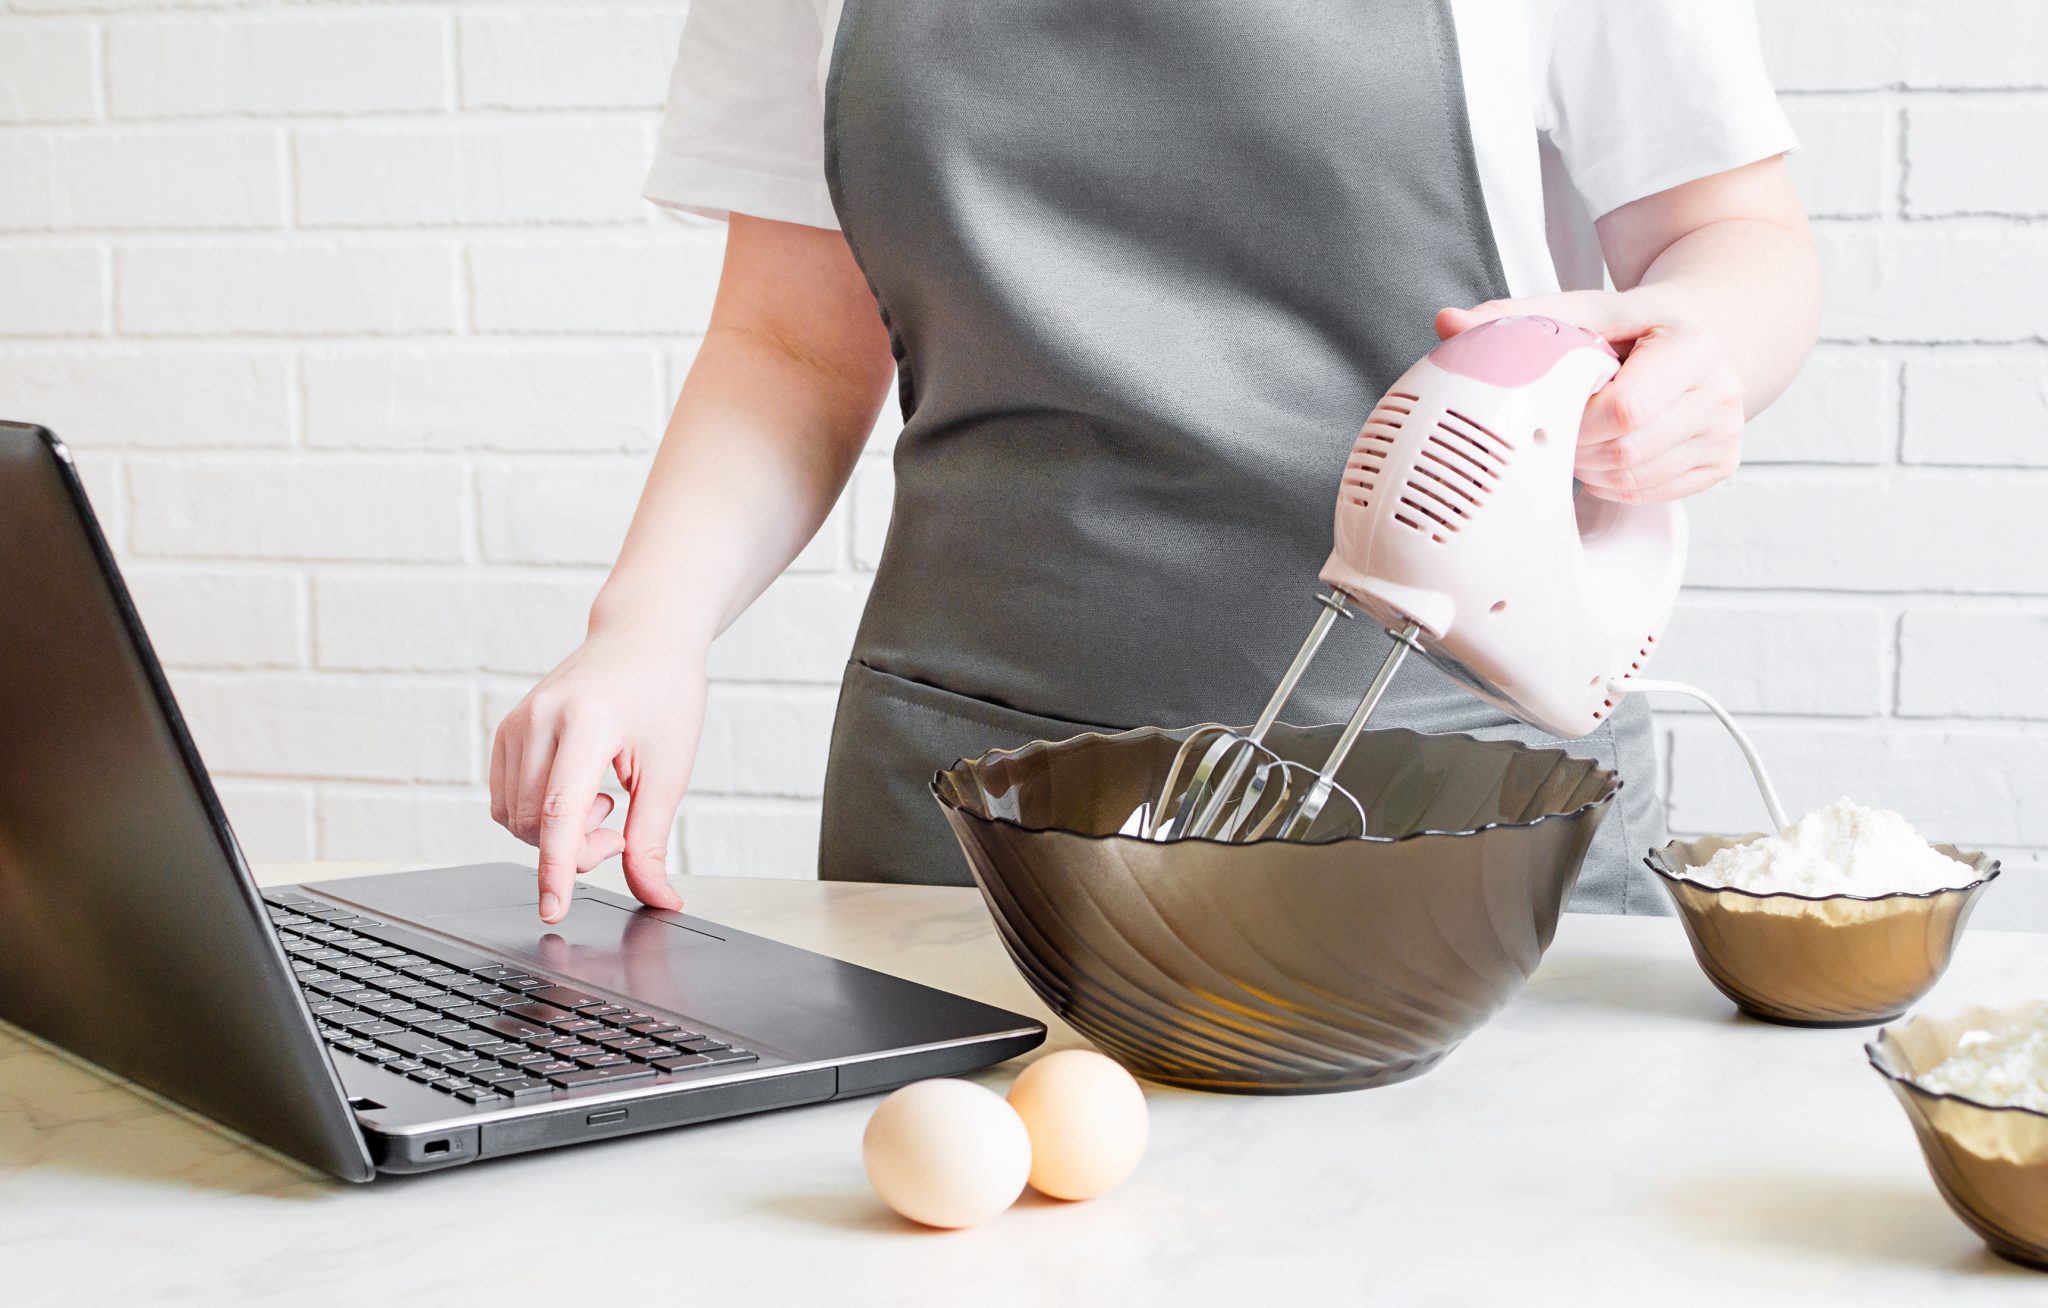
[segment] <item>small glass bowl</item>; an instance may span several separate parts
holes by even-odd
[[[1977,878],[1961,887],[1922,893],[1900,892],[1875,896],[1766,894],[1704,884],[1687,877],[1722,849],[1763,838],[1754,834],[1673,842],[1651,852],[1645,861],[1671,895],[1702,971],[1746,1014],[1766,1021],[1793,1026],[1834,1027],[1869,1025],[1895,1019],[1939,981],[1977,899],[2000,871],[1997,859],[1942,844],[1936,850],[1976,870]]]
[[[1865,1049],[1872,1066],[1884,1077],[1910,1119],[1936,1186],[1953,1211],[1998,1255],[2033,1268],[2048,1270],[2048,1115],[2025,1107],[1987,1105],[1964,1097],[1925,1089],[1914,1080],[1942,1062],[1969,1032],[2004,1028],[2014,1023],[2048,1023],[2048,1003],[2038,1002],[2012,1009],[1972,1008],[1948,1017],[1918,1016],[1898,1027],[1883,1029]]]

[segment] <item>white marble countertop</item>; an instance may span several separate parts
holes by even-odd
[[[1435,1071],[1402,1086],[1328,1097],[1238,1098],[1149,1087],[1153,1141],[1144,1167],[1120,1192],[1073,1207],[1031,1196],[984,1228],[945,1234],[909,1227],[875,1202],[861,1175],[858,1141],[875,1099],[849,1101],[520,1157],[359,1188],[309,1176],[0,1030],[0,1304],[774,1303],[994,1305],[1337,1302],[1401,1304],[2044,1304],[2048,1278],[1993,1259],[1936,1196],[1904,1116],[1860,1052],[1867,1032],[1787,1030],[1740,1019],[1697,971],[1674,920],[1572,917],[1526,992]],[[1006,961],[972,890],[685,878],[691,912],[1044,1017]],[[1972,932],[1933,1004],[1985,995],[2048,994],[2048,945],[2036,934]],[[373,869],[300,866],[262,869],[270,884]],[[1000,1090],[1016,1072],[1013,1063],[980,1078]],[[1057,1024],[1049,1048],[1078,1042]]]

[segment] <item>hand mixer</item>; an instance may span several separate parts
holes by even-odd
[[[1558,737],[1577,738],[1596,728],[1630,689],[1694,690],[1639,678],[1677,599],[1686,549],[1685,517],[1677,504],[1622,504],[1574,491],[1575,449],[1586,402],[1620,367],[1615,350],[1599,336],[1547,317],[1524,316],[1489,321],[1446,340],[1408,370],[1373,408],[1349,456],[1336,506],[1333,550],[1320,573],[1322,610],[1255,723],[1247,731],[1208,724],[1190,733],[1139,831],[1157,839],[1247,840],[1344,834],[1350,816],[1364,833],[1365,811],[1334,779],[1409,652],[1421,652],[1478,697]],[[1353,616],[1354,605],[1388,630],[1395,644],[1318,770],[1280,759],[1263,741],[1339,618]],[[1748,741],[1712,700],[1700,695],[1735,735],[1782,827],[1783,815]],[[1333,794],[1345,803],[1324,817]]]

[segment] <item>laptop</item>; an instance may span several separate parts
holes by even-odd
[[[597,888],[579,888],[563,924],[538,921],[531,865],[495,863],[259,889],[252,878],[91,510],[67,448],[43,427],[0,422],[0,1019],[304,1163],[353,1181],[880,1091],[917,1079],[966,1073],[1037,1047],[1046,1028],[1023,1016],[697,918],[648,908]]]

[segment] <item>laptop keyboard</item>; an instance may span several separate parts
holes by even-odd
[[[536,1102],[586,1087],[647,1081],[706,1068],[757,1061],[759,1056],[652,1013],[637,1010],[411,932],[300,896],[266,896],[269,914],[326,1043],[336,1054],[353,1056],[480,1108]]]

